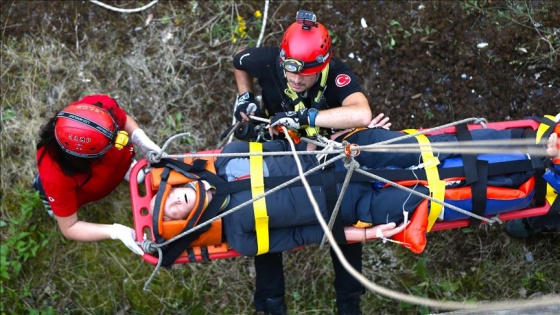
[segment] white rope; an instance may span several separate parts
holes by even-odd
[[[306,190],[306,192],[315,212],[316,217],[332,247],[344,268],[357,280],[370,290],[377,293],[393,299],[420,305],[444,309],[470,310],[475,309],[481,311],[486,310],[503,309],[506,307],[515,307],[543,305],[553,305],[558,304],[558,299],[560,295],[555,295],[536,300],[534,299],[527,301],[523,300],[499,302],[493,302],[489,303],[485,302],[474,303],[465,301],[463,302],[441,301],[423,297],[417,297],[413,295],[405,294],[380,286],[369,280],[351,266],[346,259],[320,212],[319,207],[304,174],[299,158],[294,154],[294,158],[303,184]],[[288,143],[289,141],[293,154],[296,150],[292,138],[287,137]],[[286,127],[281,128],[287,133]]]
[[[395,182],[386,179],[358,168],[355,171],[364,175],[385,183],[415,195],[443,205],[448,208],[454,210],[463,214],[486,222],[490,224],[502,221],[497,217],[491,218],[491,219],[484,217],[478,215],[443,201],[439,200],[427,195],[418,192],[405,186],[403,186]]]
[[[265,0],[265,6],[263,16],[263,20],[258,40],[257,39],[256,47],[260,47],[264,34],[266,27],[268,15],[269,5],[269,0]],[[236,124],[235,125],[224,139],[225,141],[227,138],[227,143],[231,142],[233,139],[233,133],[237,128],[240,124],[241,122],[236,123],[236,119],[234,115],[233,114],[232,121],[232,125]],[[221,141],[217,147],[221,147],[224,143],[224,141]],[[239,96],[238,93],[236,93],[235,98],[236,101]],[[236,106],[234,104],[234,111],[235,113],[235,108]]]
[[[263,17],[263,21],[259,37],[257,42],[256,47],[260,47],[264,34],[264,33],[266,26],[268,14],[269,6],[269,0],[266,0],[265,3],[265,7]]]
[[[176,157],[195,156],[228,156],[273,155],[284,155],[289,154],[293,155],[300,175],[282,184],[215,217],[161,244],[155,245],[157,249],[183,236],[191,233],[203,227],[252,203],[257,200],[286,187],[296,181],[301,180],[305,188],[314,210],[318,221],[322,228],[332,248],[346,270],[369,290],[393,299],[420,305],[444,309],[476,309],[480,311],[486,310],[501,309],[508,307],[517,307],[545,305],[552,305],[558,301],[559,295],[525,301],[488,302],[476,303],[441,301],[405,294],[382,287],[370,281],[350,265],[342,253],[327,224],[324,220],[306,179],[306,175],[313,173],[338,160],[347,157],[341,154],[303,173],[303,170],[298,155],[303,154],[316,154],[317,151],[302,152],[296,150],[293,141],[290,137],[286,137],[293,151],[288,152],[239,153],[229,154],[220,153],[212,154],[191,154],[175,155]],[[163,151],[171,141],[182,136],[190,136],[189,132],[171,137],[162,147],[162,151],[156,154],[160,157],[170,157],[174,155],[166,155]],[[358,168],[353,168],[355,171],[392,185],[398,185],[379,177]],[[460,208],[433,199],[429,196],[421,195],[433,201],[443,204],[455,211]],[[381,147],[390,145],[386,144],[369,147],[365,146],[367,150],[377,150]],[[470,212],[460,209],[470,215],[486,221],[494,220],[474,215]],[[415,143],[415,152],[421,151],[420,146]],[[398,145],[391,145],[393,151]],[[285,134],[289,131],[282,127]],[[148,281],[143,289],[147,290]],[[405,145],[405,149],[414,149]],[[406,191],[411,189],[402,186]],[[341,153],[340,149],[334,151]],[[153,278],[154,272],[149,280]],[[412,190],[412,193],[418,193]]]
[[[359,167],[359,164],[353,160],[352,159],[349,163],[344,163],[349,165],[346,175],[337,200],[328,223],[328,230],[331,232],[337,217],[339,210],[341,204],[347,189],[350,183],[351,177],[356,167]],[[326,235],[325,233],[319,247],[322,247],[326,241]],[[344,159],[349,159],[348,157]]]
[[[133,9],[123,9],[111,6],[96,0],[88,0],[92,3],[113,11],[121,13],[136,13],[147,9],[151,7],[156,4],[159,0],[155,0],[148,4],[142,7]]]
[[[421,298],[411,295],[404,294],[377,285],[366,278],[349,264],[333,236],[326,222],[323,218],[318,205],[315,199],[308,182],[303,174],[304,172],[298,157],[294,153],[294,158],[304,186],[309,199],[313,207],[316,217],[324,232],[332,248],[338,257],[343,266],[352,276],[366,287],[372,291],[395,299],[415,304],[436,307],[452,309],[471,309],[476,308],[476,305],[468,304],[461,302],[443,302],[426,298]],[[286,137],[292,149],[292,153],[297,152],[292,139],[288,137]],[[286,134],[288,130],[283,126],[282,128]]]

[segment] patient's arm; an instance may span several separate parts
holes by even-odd
[[[359,228],[348,226],[344,228],[346,239],[348,241],[353,241],[360,242],[372,239],[385,237],[390,238],[395,235],[401,232],[406,228],[406,224],[402,224],[397,227],[395,223],[391,223],[378,225],[368,228]],[[377,234],[381,232],[383,234]]]

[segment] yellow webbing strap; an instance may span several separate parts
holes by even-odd
[[[320,88],[316,96],[314,97],[314,101],[318,104],[322,96],[323,91],[327,83],[327,79],[329,70],[329,63],[321,72]],[[305,130],[308,137],[315,137],[319,134],[320,128],[316,126],[314,127],[309,126],[305,128]],[[296,92],[292,90],[292,89],[288,84],[288,88],[285,90],[285,94],[293,100],[295,100],[299,98]],[[304,104],[300,101],[299,103],[294,106],[294,111],[298,111],[306,108]]]
[[[559,128],[555,126],[546,125],[548,124],[540,123],[536,133],[536,143],[538,144],[540,143],[542,138],[546,131],[550,128]],[[547,193],[545,197],[550,204],[552,205],[556,198],[558,198],[558,195],[554,190],[550,184],[547,184]],[[545,115],[544,117],[557,122],[560,114],[556,115],[558,116],[549,115]]]
[[[430,144],[429,140],[425,135],[421,134],[415,136],[419,144],[423,145],[421,148],[421,154],[428,182],[428,186],[431,197],[435,199],[443,202],[445,195],[445,181],[440,179],[437,167],[440,163],[439,159],[433,155],[433,152],[429,146],[424,146]],[[443,208],[442,204],[435,202],[430,202],[430,211],[429,211],[427,231],[430,231],[438,218]],[[413,129],[403,130],[403,131],[409,134],[413,134],[418,132],[418,130]]]
[[[540,123],[536,133],[536,143],[539,144],[545,132],[550,128],[554,128],[554,126],[552,126],[542,123]],[[544,117],[549,119],[553,121],[556,121],[556,117],[551,115],[545,115]]]
[[[268,226],[269,218],[267,214],[266,202],[264,197],[253,202],[256,238],[257,242],[257,255],[269,252],[269,231]],[[250,171],[252,198],[254,198],[264,193],[264,169],[263,156],[258,156],[250,155]],[[262,152],[262,143],[254,142],[249,142],[249,148],[251,153]]]
[[[545,197],[546,199],[549,203],[551,205],[553,204],[556,198],[560,198],[558,194],[550,184],[547,184],[547,193]]]

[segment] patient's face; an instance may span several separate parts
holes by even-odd
[[[164,208],[163,220],[179,220],[186,219],[187,217],[193,209],[196,201],[196,194],[195,190],[189,187],[173,187],[165,203]],[[152,204],[150,208],[153,209],[153,205],[155,201],[155,195],[152,200]]]

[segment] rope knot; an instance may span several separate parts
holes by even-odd
[[[160,162],[162,156],[162,152],[159,153],[155,151],[152,151],[148,152],[146,156],[147,156],[147,160],[148,160],[150,164],[155,164],[159,162]]]
[[[152,254],[156,253],[158,249],[157,243],[147,239],[146,239],[142,241],[141,246],[145,253],[146,252]]]

